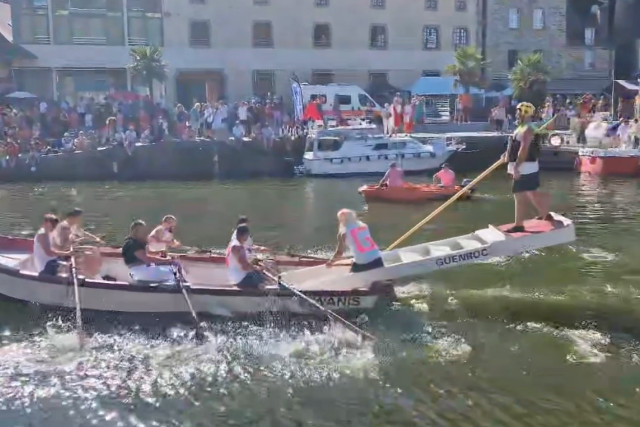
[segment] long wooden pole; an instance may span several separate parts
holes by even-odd
[[[80,350],[84,347],[84,340],[82,320],[81,306],[80,302],[79,293],[79,289],[77,273],[77,268],[74,254],[73,256],[72,254],[70,262],[70,274],[72,281],[74,289],[74,296],[76,312],[76,326],[78,337]],[[73,248],[70,249],[73,251]]]
[[[391,250],[397,247],[427,223],[433,219],[462,196],[466,191],[476,185],[504,163],[504,160],[501,158],[492,165],[448,200],[429,215],[417,224],[410,230],[389,246],[386,250]],[[542,130],[555,120],[555,115],[550,120],[543,124],[538,130]]]

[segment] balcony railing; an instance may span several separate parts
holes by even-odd
[[[72,37],[72,40],[73,44],[82,45],[106,45],[107,41],[106,37]]]
[[[129,37],[128,40],[128,45],[131,46],[146,46],[150,45],[149,41],[147,38],[133,37]]]

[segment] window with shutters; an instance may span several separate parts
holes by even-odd
[[[325,85],[329,84],[334,83],[334,73],[331,71],[313,71],[311,77],[311,84],[318,85]]]
[[[261,97],[265,96],[270,93],[272,94],[276,92],[275,87],[275,72],[270,70],[253,70],[253,94]]]
[[[440,48],[439,32],[439,28],[436,26],[425,26],[423,29],[423,49],[428,50],[435,50]]]
[[[328,7],[329,5],[329,0],[315,0],[315,6],[318,7]]]
[[[466,11],[467,9],[467,1],[465,0],[456,0],[455,3],[455,10],[458,11]]]
[[[516,29],[520,28],[520,9],[516,8],[510,8],[508,12],[508,25],[509,29]]]
[[[533,10],[533,29],[536,30],[541,30],[545,28],[545,13],[544,9],[540,8],[537,8]]]
[[[370,29],[370,48],[375,49],[386,49],[388,45],[387,30],[386,26],[381,24],[373,24]]]
[[[329,23],[320,23],[314,25],[313,34],[313,43],[314,47],[322,48],[326,48],[331,47],[331,29]]]
[[[384,9],[386,6],[386,0],[371,0],[371,8],[380,9]]]
[[[456,49],[462,46],[469,46],[469,30],[465,27],[456,27],[453,31],[453,45]]]
[[[425,9],[427,10],[436,11],[438,8],[438,0],[425,0]]]
[[[272,29],[272,25],[270,21],[264,21],[260,22],[254,22],[253,25],[252,37],[253,47],[259,47],[266,48],[274,46],[273,39]]]
[[[190,34],[189,43],[191,47],[210,47],[211,43],[210,36],[210,22],[207,20],[194,20],[190,22]]]

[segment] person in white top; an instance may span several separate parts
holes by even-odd
[[[162,220],[161,224],[154,228],[147,238],[148,246],[148,250],[153,253],[166,252],[168,248],[181,246],[180,242],[174,238],[174,232],[177,225],[177,218],[172,215],[165,215]]]
[[[33,261],[35,269],[40,275],[46,275],[57,276],[60,265],[59,257],[72,255],[72,251],[57,250],[51,247],[51,235],[59,223],[59,219],[54,214],[45,214],[42,226],[37,233],[34,239],[33,254]]]
[[[226,253],[226,263],[229,279],[234,285],[242,289],[265,289],[267,278],[262,272],[262,267],[252,264],[249,260],[246,247],[247,241],[250,237],[250,231],[248,225],[239,225],[234,233],[235,238],[229,243]]]
[[[254,244],[253,240],[250,234],[244,243],[245,248],[246,248],[250,258],[252,257],[255,252],[269,252],[268,248],[263,246],[255,245]],[[243,216],[239,216],[237,223],[230,240],[231,241],[237,240],[237,227],[242,225],[249,226],[249,220],[247,216],[241,215]]]

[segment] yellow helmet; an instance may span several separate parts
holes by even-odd
[[[536,110],[536,108],[530,103],[526,102],[522,102],[517,105],[516,110],[520,110],[521,114],[525,117],[530,117],[534,115]]]

